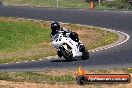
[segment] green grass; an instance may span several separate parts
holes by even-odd
[[[52,84],[57,83],[74,83],[75,81],[75,79],[72,75],[68,74],[60,76],[54,76],[46,74],[41,74],[34,72],[13,72],[11,73],[8,72],[4,73],[0,73],[0,80],[4,80],[18,82],[24,82],[39,83],[48,83]]]
[[[18,5],[32,6],[48,7],[56,7],[57,5],[57,4],[56,0],[4,0],[4,4],[7,5],[16,5],[20,6]],[[62,8],[88,8],[88,3],[84,2],[86,1],[76,0],[59,0],[59,7]]]
[[[48,29],[43,28],[39,25],[34,24],[31,22],[19,22],[21,21],[13,22],[8,22],[0,21],[0,42],[1,40],[0,45],[0,52],[11,52],[16,51],[23,50],[31,48],[35,45],[42,42],[46,42],[50,40],[49,38],[50,30]]]
[[[128,68],[127,72],[130,73],[132,73],[132,67],[130,68]]]
[[[57,3],[56,0],[3,0],[4,5],[5,5],[9,6],[7,5],[20,6],[28,6],[35,7],[33,6],[38,7],[57,7]],[[122,6],[126,9],[127,9],[127,8],[131,10],[132,6],[130,6],[124,2],[119,1],[115,2],[109,2],[105,1],[101,2],[100,6],[98,2],[99,1],[95,1],[94,3],[95,9],[101,9],[99,10],[104,9],[123,9]],[[58,8],[83,8],[88,9],[90,8],[89,4],[91,3],[84,1],[86,0],[59,0]]]
[[[113,8],[100,4],[101,5],[96,4],[95,9],[102,10],[106,10],[104,9],[111,10],[115,10],[117,8]]]
[[[41,58],[43,58],[47,56],[51,56],[56,55],[56,51],[53,47],[51,42],[50,35],[51,30],[49,29],[50,25],[50,23],[49,22],[41,21],[36,21],[18,20],[14,18],[0,18],[0,42],[0,64],[5,63],[15,62],[19,61],[32,60],[37,60]],[[68,24],[64,25],[61,25],[69,29],[71,29],[79,34],[79,37],[80,39],[85,45],[88,49],[93,49],[102,46],[107,45],[112,43],[118,39],[118,35],[114,33],[105,31],[95,27],[93,27],[79,26],[75,24]]]
[[[1,72],[0,75],[0,80],[3,80],[17,82],[22,82],[35,83],[50,84],[75,84],[76,82],[76,77],[78,73],[76,71],[72,70],[53,70],[55,71],[47,70],[49,71],[37,72]],[[125,69],[120,68],[118,69],[99,69],[86,71],[86,73],[91,74],[128,74],[132,75],[132,71],[131,73],[130,70],[129,70],[125,68]]]

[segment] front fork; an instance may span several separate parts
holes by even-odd
[[[69,48],[67,44],[63,44],[62,46],[63,46],[65,50],[69,50],[70,48],[70,46]],[[57,53],[60,58],[62,57],[62,55],[59,49],[57,52]],[[70,52],[72,52],[71,49]]]

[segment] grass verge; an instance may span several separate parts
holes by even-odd
[[[33,6],[40,7],[57,7],[57,1],[53,0],[4,0],[4,2],[2,2],[6,5],[10,5],[21,6],[32,6],[35,7]],[[88,3],[84,2],[86,1],[76,0],[59,0],[58,3],[58,7],[61,8],[88,8]]]
[[[4,0],[4,5],[9,6],[23,6],[38,7],[57,7],[57,2],[54,0]],[[59,0],[58,7],[59,8],[80,8],[89,9],[90,7],[89,2],[87,2],[84,0]],[[98,2],[94,2],[95,9],[114,9],[114,8],[109,7],[105,5],[100,4],[100,6]]]
[[[45,73],[41,74],[38,72],[39,73],[35,72],[20,72],[16,73],[15,72],[11,73],[0,73],[0,80],[14,81],[17,82],[24,82],[39,83],[48,83],[52,84],[57,83],[74,83],[75,79],[74,77],[73,77],[69,74],[64,75],[60,76],[58,75],[59,76],[54,76],[46,74]]]
[[[23,6],[38,7],[50,7],[65,8],[82,8],[89,9],[90,7],[90,1],[88,0],[58,0],[58,7],[57,4],[57,0],[3,0],[3,4],[7,6]],[[109,1],[111,2],[107,1],[102,1],[99,5],[99,2],[98,1],[94,1],[94,8],[97,9],[101,10],[102,8],[102,10],[106,9],[111,10],[109,9],[113,10],[120,9],[124,10],[125,8],[126,10],[130,9],[130,11],[132,6],[129,4],[131,3],[129,3],[124,0],[119,0],[117,1]]]
[[[54,55],[56,55],[56,51],[52,46],[50,36],[50,31],[51,33],[50,26],[50,22],[42,21],[33,21],[35,20],[30,21],[22,19],[10,18],[2,18],[1,16],[0,21],[0,43],[0,63],[5,63],[21,61],[28,60],[37,60],[44,57]],[[80,40],[83,42],[88,49],[93,49],[102,46],[110,44],[118,40],[118,35],[114,33],[108,31],[100,30],[100,28],[93,27],[81,26],[74,24],[64,24],[60,25],[62,26],[73,31],[77,32],[79,35]]]
[[[9,81],[14,82],[19,84],[19,82],[21,82],[20,84],[29,83],[28,87],[29,85],[30,87],[30,83],[37,84],[43,86],[43,84],[49,85],[48,86],[48,88],[50,88],[55,85],[58,84],[58,86],[56,88],[60,86],[61,85],[66,85],[68,86],[64,88],[70,87],[71,88],[71,87],[75,88],[76,87],[81,87],[78,85],[76,85],[76,81],[75,76],[76,78],[77,73],[76,71],[66,70],[57,70],[53,71],[52,69],[52,71],[48,70],[49,71],[37,72],[12,72],[0,73],[0,81],[4,80],[5,82],[6,80],[5,84],[9,82]],[[86,73],[91,74],[130,74],[132,77],[132,72],[130,70],[126,69],[111,69],[109,70],[90,70]],[[131,88],[132,84],[130,83],[128,84],[90,84],[82,86],[81,88],[83,87],[83,88],[87,87],[85,88],[93,88],[97,87],[102,88],[106,87],[111,88],[115,88],[116,85],[116,88],[120,87],[123,88]],[[37,88],[39,88],[38,86]]]

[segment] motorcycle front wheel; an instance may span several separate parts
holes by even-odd
[[[81,53],[82,51],[82,57],[80,57],[84,60],[89,59],[89,52],[88,51],[84,45],[80,45],[79,50]]]
[[[89,53],[87,49],[86,51],[82,52],[82,59],[84,60],[89,59]]]
[[[62,45],[60,48],[60,51],[62,55],[67,61],[71,62],[73,59],[72,52],[71,54],[70,50],[66,50]]]

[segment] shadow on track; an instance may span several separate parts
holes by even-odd
[[[56,59],[58,60],[51,60],[51,62],[69,62],[67,60],[63,59],[64,60],[60,59]],[[71,62],[75,61],[79,61],[83,59],[80,58],[77,58],[71,61]]]

